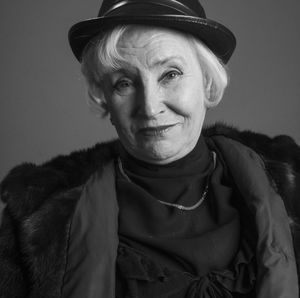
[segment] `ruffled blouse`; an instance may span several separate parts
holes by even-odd
[[[117,180],[117,195],[119,206],[119,236],[120,242],[117,263],[117,297],[147,298],[160,297],[188,297],[192,298],[225,297],[255,297],[250,294],[254,287],[255,279],[255,259],[253,249],[253,244],[246,235],[252,233],[244,230],[241,226],[239,213],[234,203],[236,194],[230,184],[230,179],[222,159],[218,157],[214,166],[213,155],[206,145],[204,138],[200,137],[196,147],[187,156],[168,165],[153,165],[137,160],[131,156],[121,147],[119,162],[116,166]],[[208,182],[208,192],[202,203],[195,209],[187,211],[163,204],[159,201],[186,206],[196,206],[203,195]]]

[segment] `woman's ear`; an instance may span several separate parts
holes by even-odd
[[[100,108],[104,111],[105,114],[108,114],[108,107],[106,101],[105,102],[104,97],[99,97],[101,98],[97,98],[95,99]]]
[[[211,77],[206,74],[204,80],[205,96],[205,100],[206,108],[209,109],[214,107],[218,105],[221,100],[221,96],[218,94],[218,90],[216,85],[214,81]]]
[[[93,111],[94,110],[100,115],[103,117],[104,117],[109,114],[108,107],[108,106],[105,100],[105,96],[103,90],[100,88],[93,84],[89,89],[88,91],[88,95],[91,100],[90,103],[90,109],[91,107]]]

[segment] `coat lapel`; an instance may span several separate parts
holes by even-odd
[[[296,264],[289,219],[282,199],[275,191],[272,183],[266,173],[263,161],[254,151],[238,142],[220,136],[212,138],[226,163],[233,178],[234,182],[242,196],[246,205],[253,217],[256,226],[257,234],[257,242],[256,251],[258,268],[257,279],[257,297],[260,298],[270,297],[275,298],[285,298],[283,297],[298,298],[299,293]]]
[[[103,173],[96,172],[89,180],[86,184],[83,190],[72,220],[70,234],[66,270],[63,287],[63,293],[62,298],[97,298],[102,297],[111,298],[115,298],[115,268],[118,244],[118,205],[116,197],[115,184],[115,178],[113,162],[111,162],[103,169]]]

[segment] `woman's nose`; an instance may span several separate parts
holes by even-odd
[[[152,84],[148,84],[143,86],[142,86],[139,93],[137,97],[138,105],[138,114],[145,117],[150,118],[162,113],[165,111],[165,108],[163,96],[160,91],[158,87]]]

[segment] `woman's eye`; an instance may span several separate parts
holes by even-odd
[[[114,89],[118,91],[119,92],[124,93],[129,92],[129,91],[132,87],[132,82],[130,80],[126,80],[124,79],[119,81],[114,85]]]
[[[163,80],[173,80],[177,78],[182,75],[182,73],[178,71],[173,70],[175,71],[170,71],[166,73],[163,77]]]
[[[122,80],[120,81],[115,84],[115,88],[118,89],[128,88],[130,85],[129,81],[125,80]]]

